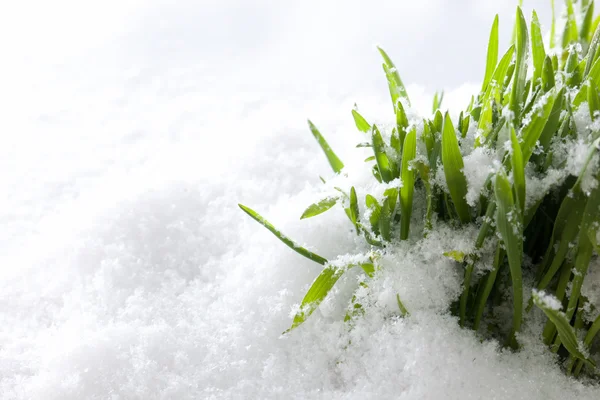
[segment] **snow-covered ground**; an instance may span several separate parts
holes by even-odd
[[[307,221],[297,219],[306,206],[321,196],[319,175],[330,176],[326,161],[306,127],[307,116],[317,124],[360,184],[363,154],[353,148],[360,140],[349,113],[354,101],[371,120],[389,121],[392,112],[375,44],[381,44],[395,60],[417,109],[428,112],[433,90],[446,88],[445,105],[464,108],[483,74],[487,37],[494,13],[500,13],[504,49],[510,35],[515,2],[491,0],[301,1],[187,0],[27,1],[0,4],[0,46],[3,54],[0,72],[0,347],[0,399],[399,398],[598,399],[600,389],[567,379],[544,348],[533,340],[518,354],[498,350],[497,343],[481,341],[444,312],[460,288],[460,276],[450,263],[431,257],[382,260],[397,266],[394,281],[379,281],[370,311],[349,333],[341,319],[355,276],[342,279],[336,293],[303,326],[284,338],[279,334],[290,325],[290,313],[320,268],[292,252],[237,208],[238,201],[251,206],[292,237],[328,258],[354,252],[359,245],[339,209]],[[397,321],[385,312],[396,291],[400,291],[412,317]],[[545,26],[550,25],[548,1],[526,1],[526,11],[535,6]],[[426,250],[439,255],[444,241],[432,241]]]

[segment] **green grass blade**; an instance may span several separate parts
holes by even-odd
[[[557,272],[565,259],[572,242],[576,239],[586,203],[586,198],[581,190],[572,190],[563,200],[556,217],[552,235],[546,254],[542,263],[542,271],[551,260],[550,268],[541,279],[538,285],[539,290],[545,289]]]
[[[586,64],[583,76],[584,79],[587,78],[591,68],[597,58],[597,54],[598,47],[600,43],[600,29],[596,26],[592,39],[591,39],[585,59],[586,59]]]
[[[565,93],[566,89],[563,87],[556,95],[552,95],[553,100],[553,105],[549,115],[542,131],[539,137],[540,146],[546,151],[548,150],[552,138],[555,134],[559,128],[560,122],[561,113],[563,109],[563,102],[565,97]],[[528,134],[525,134],[525,138],[527,138]],[[531,135],[535,135],[532,132]]]
[[[505,252],[499,244],[496,250],[492,269],[486,277],[483,283],[483,289],[479,291],[476,301],[476,307],[473,330],[478,331],[488,298],[495,284],[500,265],[504,258]]]
[[[530,122],[523,128],[522,133],[523,143],[521,147],[523,155],[523,161],[525,165],[528,162],[542,133],[550,118],[557,96],[563,92],[555,91],[547,97],[546,102],[541,108],[530,116]]]
[[[416,135],[416,128],[413,128],[406,136],[403,147],[401,176],[402,184],[400,191],[401,223],[401,230],[400,239],[405,240],[408,238],[410,225],[410,221],[412,213],[413,197],[415,178],[415,172],[411,164],[416,155],[416,146],[417,142]]]
[[[407,92],[398,72],[396,67],[390,58],[384,50],[377,45],[377,48],[384,60],[384,69],[388,78],[388,83],[390,86],[390,93],[392,90],[392,84],[394,87],[394,91],[397,92],[400,97],[404,98],[409,106],[411,105]],[[397,97],[395,100],[393,98],[393,104],[395,105],[397,101]]]
[[[404,140],[406,132],[406,128],[408,127],[409,123],[408,119],[401,101],[397,101],[395,110],[396,116],[396,129],[398,133],[400,148],[396,149],[400,155],[401,150],[401,146]]]
[[[435,92],[433,100],[432,113],[435,113],[439,108],[440,110],[441,106],[443,99],[444,95],[444,91],[439,92],[441,93]]]
[[[350,211],[352,222],[353,222],[358,234],[360,230],[358,226],[359,218],[359,210],[357,197],[356,192],[354,187],[351,187],[350,198]]]
[[[237,205],[247,214],[266,228],[285,244],[293,250],[307,258],[313,261],[323,265],[327,263],[326,259],[314,253],[313,253],[294,242],[278,230],[270,223],[255,211],[241,204]]]
[[[366,206],[372,211],[369,217],[369,221],[371,225],[371,230],[378,236],[380,232],[379,227],[379,222],[381,214],[382,207],[380,206],[378,202],[372,195],[368,194],[365,200]]]
[[[339,173],[344,167],[344,165],[340,159],[336,155],[331,148],[327,142],[313,123],[309,119],[308,121],[309,127],[312,133],[324,152],[332,168],[335,173]]]
[[[352,115],[354,119],[356,126],[358,130],[364,133],[369,133],[371,129],[371,126],[366,120],[358,111],[357,109],[353,109],[352,111]]]
[[[510,108],[513,113],[517,126],[521,119],[521,107],[525,100],[524,96],[527,73],[528,34],[526,22],[520,7],[517,7],[516,20],[516,59],[515,70],[513,80],[513,85],[510,98]]]
[[[509,180],[502,171],[497,174],[494,189],[497,206],[496,215],[497,230],[504,244],[508,258],[512,283],[513,295],[513,325],[511,334],[509,338],[509,344],[513,347],[517,347],[515,333],[520,331],[522,319],[523,298],[522,277],[522,261],[523,247],[522,224],[513,196],[511,186]]]
[[[554,71],[551,58],[547,56],[545,56],[542,72],[542,78],[543,88],[545,92],[547,92],[552,89],[555,85]]]
[[[448,112],[446,112],[443,125],[442,142],[442,162],[446,179],[452,200],[453,201],[458,215],[461,222],[466,223],[471,221],[470,211],[466,201],[467,187],[466,179],[463,171],[464,165],[455,130]]]
[[[556,307],[560,307],[560,302],[554,298],[552,300],[548,300],[547,295],[533,290],[532,296],[535,304],[540,308],[556,327],[558,334],[563,345],[568,350],[570,354],[580,359],[587,360],[587,359],[580,349],[576,334],[567,317]]]
[[[321,214],[330,209],[336,204],[339,199],[338,197],[328,197],[323,199],[318,202],[311,205],[305,210],[300,219],[304,219],[312,217]]]
[[[544,60],[546,56],[538,17],[536,12],[534,10],[532,13],[531,28],[531,42],[533,62],[533,79],[534,85],[537,85],[542,76],[542,72],[544,63]]]
[[[384,182],[388,183],[394,179],[394,169],[393,165],[390,161],[385,151],[385,144],[379,131],[376,125],[373,125],[372,130],[372,141],[374,153],[379,171],[381,177]]]
[[[381,210],[379,220],[379,228],[380,234],[383,239],[388,242],[391,240],[391,215],[392,211],[390,205],[390,199],[389,197],[384,200]]]
[[[562,48],[566,50],[569,46],[569,44],[577,42],[579,36],[577,27],[576,18],[575,14],[572,0],[565,0],[567,8],[567,20],[564,29],[562,39]]]
[[[514,127],[511,130],[511,144],[512,146],[511,163],[513,175],[513,182],[516,204],[518,205],[520,214],[524,216],[525,210],[525,198],[526,192],[525,169],[524,158],[516,134]]]
[[[496,14],[490,33],[488,44],[486,63],[486,68],[483,82],[481,92],[485,92],[486,89],[491,79],[497,63],[498,59],[498,29],[499,19],[497,14]]]
[[[357,265],[352,264],[344,267],[326,266],[312,284],[303,299],[300,305],[300,311],[295,315],[291,326],[285,333],[287,333],[301,324],[306,321],[306,320],[326,297],[335,284],[344,273],[351,268],[357,266]],[[371,270],[372,265],[365,263],[369,265],[360,264],[360,266],[367,271]]]
[[[594,3],[592,0],[585,9],[584,17],[583,18],[581,27],[579,31],[579,36],[582,43],[588,43],[591,32],[592,25],[593,21],[594,11]]]
[[[588,84],[588,92],[587,97],[590,115],[593,121],[596,117],[596,113],[600,110],[600,99],[599,101],[597,86],[592,79]]]

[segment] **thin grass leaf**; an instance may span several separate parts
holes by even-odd
[[[553,105],[543,129],[538,139],[541,147],[544,151],[548,150],[552,138],[558,130],[560,123],[560,119],[563,108],[563,104],[565,96],[566,89],[563,87],[556,95],[552,95],[553,100]],[[525,137],[532,135],[533,137],[529,139],[528,143],[531,143],[531,139],[533,139],[535,132],[530,133],[525,133]]]
[[[433,100],[432,113],[433,113],[437,112],[435,111],[441,108],[441,106],[443,99],[444,95],[444,91],[439,92],[441,93],[435,92]]]
[[[523,143],[521,147],[523,155],[523,161],[525,165],[528,162],[541,136],[554,108],[554,104],[558,95],[563,93],[563,91],[557,92],[556,90],[547,97],[545,105],[544,103],[540,110],[533,113],[530,117],[530,122],[523,129],[522,133]]]
[[[597,25],[594,29],[594,33],[592,38],[585,58],[586,64],[583,76],[584,79],[587,78],[590,71],[594,63],[598,57],[598,48],[600,44],[600,30]]]
[[[467,187],[466,179],[463,171],[464,164],[458,143],[455,130],[448,112],[446,112],[443,125],[442,144],[442,162],[447,183],[453,203],[460,220],[463,223],[468,223],[471,219],[469,207],[466,201]]]
[[[393,91],[397,92],[400,97],[404,98],[409,106],[411,105],[407,92],[404,85],[401,80],[398,72],[396,67],[390,58],[384,50],[377,45],[377,48],[384,60],[385,64],[385,68],[384,69],[388,78],[388,83],[390,86],[390,94],[392,91],[392,86],[394,87]],[[392,100],[394,105],[397,103],[397,98]]]
[[[354,187],[351,187],[350,198],[350,211],[352,220],[356,228],[357,234],[361,231],[360,230],[358,226],[359,216],[359,210],[357,197],[356,192]]]
[[[368,194],[365,200],[366,206],[372,211],[369,217],[369,221],[371,225],[371,230],[378,236],[380,232],[379,227],[379,221],[381,213],[381,207],[376,199],[372,196]]]
[[[580,85],[582,78],[582,73],[584,72],[579,70],[578,54],[576,48],[572,47],[569,52],[569,53],[565,67],[565,71],[567,78],[566,82],[568,86],[572,87],[576,87]]]
[[[397,101],[395,110],[396,116],[396,127],[398,134],[400,146],[397,150],[400,155],[401,151],[401,146],[404,141],[405,136],[406,132],[406,128],[408,127],[409,123],[404,107],[401,101]]]
[[[415,172],[412,168],[411,164],[416,155],[416,146],[417,142],[416,135],[416,126],[406,136],[403,147],[401,176],[402,184],[400,191],[401,223],[401,228],[400,239],[405,240],[408,238],[410,226],[410,221],[412,213],[414,187],[415,179]]]
[[[600,110],[600,100],[598,96],[598,91],[596,85],[592,79],[588,83],[588,90],[587,97],[589,109],[590,116],[593,121],[596,117],[596,113]]]
[[[376,125],[373,125],[372,130],[372,141],[374,153],[379,171],[381,177],[384,182],[388,183],[394,179],[394,168],[387,155],[385,151],[385,145],[381,135]]]
[[[500,265],[504,258],[505,252],[499,244],[498,245],[495,254],[492,270],[487,275],[483,283],[483,290],[480,290],[476,299],[475,314],[473,330],[478,331],[488,298],[495,284]]]
[[[497,230],[504,244],[508,258],[512,283],[513,295],[513,324],[511,333],[509,339],[509,344],[513,347],[517,347],[515,334],[521,330],[523,299],[521,259],[523,252],[522,222],[514,200],[510,182],[504,173],[501,171],[497,174],[494,187],[495,197],[497,205],[496,216],[496,220]]]
[[[532,294],[534,302],[552,322],[556,327],[561,341],[565,348],[574,356],[580,359],[589,361],[580,349],[579,343],[574,330],[571,326],[568,319],[563,312],[555,308],[555,301],[550,301],[546,300],[547,295],[534,290]]]
[[[586,198],[581,190],[572,190],[565,197],[562,202],[555,220],[553,231],[549,245],[541,265],[541,271],[543,272],[550,261],[552,261],[547,271],[538,284],[538,290],[545,289],[557,272],[565,259],[571,244],[577,236],[582,218],[586,202]]]
[[[589,43],[589,38],[592,33],[591,28],[592,28],[594,11],[594,2],[592,1],[585,7],[585,11],[581,27],[579,31],[579,35],[581,42],[585,43]]]
[[[312,133],[324,152],[332,168],[335,173],[339,173],[344,167],[343,163],[336,155],[331,148],[327,142],[316,127],[309,119],[308,121],[309,127]]]
[[[390,201],[389,197],[385,199],[381,208],[379,220],[379,228],[380,234],[383,239],[388,242],[391,240],[391,215],[392,211],[390,205]]]
[[[490,33],[488,44],[486,63],[486,68],[483,82],[481,92],[485,92],[486,89],[492,78],[492,75],[496,67],[498,59],[498,29],[499,19],[497,14],[496,14]]]
[[[329,265],[325,267],[309,288],[300,305],[300,311],[295,315],[291,326],[284,334],[296,328],[306,320],[326,297],[335,284],[346,271],[358,265],[351,264],[343,267],[338,267]]]
[[[278,230],[270,223],[255,211],[241,204],[238,204],[239,207],[251,217],[262,225],[266,228],[285,244],[293,250],[307,258],[322,265],[327,263],[326,259],[314,253],[313,253],[294,242]]]
[[[595,337],[600,331],[600,316],[598,316],[592,324],[586,335],[584,339],[584,348],[589,349]],[[584,364],[583,360],[580,359],[574,374],[577,378],[579,375]]]
[[[305,210],[300,219],[304,219],[312,217],[321,214],[330,209],[336,204],[340,197],[328,197],[323,199],[318,202],[311,205]]]
[[[576,18],[575,14],[572,0],[565,0],[567,8],[567,20],[564,29],[562,39],[562,48],[567,49],[571,43],[577,42],[578,38],[578,32]]]
[[[554,70],[552,65],[552,61],[550,57],[546,56],[544,62],[542,71],[542,75],[543,91],[547,92],[552,89],[555,85]]]
[[[358,130],[364,133],[369,133],[371,129],[371,126],[366,120],[358,111],[357,109],[353,109],[352,111],[352,115],[355,122],[355,124]]]
[[[402,316],[405,317],[409,315],[411,315],[410,314],[405,307],[400,299],[400,297],[398,293],[396,296],[398,306],[400,310]]]
[[[524,97],[527,71],[528,35],[527,25],[524,17],[521,8],[517,6],[516,19],[516,57],[515,70],[512,89],[510,97],[510,108],[513,113],[517,126],[521,119],[521,106],[525,99]]]
[[[521,147],[519,144],[514,127],[511,127],[511,141],[512,153],[510,158],[511,162],[513,176],[514,198],[519,210],[520,215],[523,215],[525,211],[525,198],[526,192],[525,169],[524,157],[521,151]]]
[[[533,62],[533,81],[535,85],[537,85],[542,76],[542,72],[544,63],[544,60],[546,56],[544,48],[543,39],[541,32],[539,21],[537,14],[534,9],[532,13],[531,28],[531,42]]]

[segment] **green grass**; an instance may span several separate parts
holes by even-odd
[[[600,179],[599,166],[600,130],[581,127],[581,107],[588,107],[590,122],[597,119],[600,108],[600,17],[594,17],[594,1],[566,1],[567,17],[558,49],[555,40],[554,0],[549,48],[545,48],[537,14],[533,12],[529,26],[521,10],[517,6],[512,45],[503,53],[499,53],[499,20],[496,15],[491,28],[481,89],[455,122],[442,108],[443,91],[434,95],[431,118],[409,120],[406,113],[410,100],[397,68],[387,53],[378,46],[394,112],[393,124],[389,132],[367,121],[355,105],[352,115],[357,128],[369,140],[357,146],[373,152],[364,162],[378,183],[387,185],[382,197],[375,196],[359,187],[352,187],[349,192],[336,188],[340,195],[328,197],[307,207],[300,219],[314,217],[338,206],[342,207],[356,232],[371,249],[367,261],[342,265],[333,263],[293,242],[257,213],[241,204],[243,210],[296,252],[322,265],[323,269],[306,294],[289,330],[299,327],[329,294],[340,277],[350,268],[360,265],[366,277],[361,284],[365,288],[378,272],[377,257],[397,247],[400,241],[418,241],[442,224],[450,224],[460,231],[475,227],[479,229],[473,252],[450,251],[443,254],[464,267],[464,287],[453,309],[463,327],[473,329],[485,337],[504,338],[505,345],[517,350],[523,322],[536,310],[547,318],[541,340],[563,360],[567,374],[597,374],[593,358],[600,355],[593,345],[600,331],[600,317],[591,321],[585,311],[595,308],[581,292],[590,265],[600,251],[600,184],[589,184]],[[499,161],[496,171],[490,174],[476,204],[466,202],[469,185],[465,170],[465,156],[478,147],[496,155]],[[315,126],[309,120],[309,127],[336,174],[343,172],[344,165]],[[587,151],[579,171],[567,170],[567,162],[560,152],[576,144],[587,146]],[[512,327],[508,333],[496,321],[495,308],[500,302],[511,306]],[[552,171],[563,176],[553,185],[541,189],[527,185],[532,175],[540,177]],[[365,309],[353,299],[345,321],[360,318]],[[473,273],[485,256],[494,262],[482,275]],[[398,317],[411,318],[398,293]],[[423,211],[414,215],[414,198],[424,199]]]

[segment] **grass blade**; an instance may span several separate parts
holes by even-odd
[[[555,298],[534,290],[532,295],[534,303],[540,308],[556,327],[561,342],[571,355],[583,360],[587,360],[587,359],[580,349],[580,347],[574,330],[569,323],[569,320],[564,313],[560,311],[560,302]]]
[[[460,220],[463,224],[471,221],[470,211],[466,201],[467,187],[466,179],[463,171],[464,164],[458,143],[455,130],[448,112],[446,112],[443,125],[442,142],[442,163],[444,167],[444,171],[450,194]]]
[[[565,0],[567,8],[567,20],[564,29],[562,39],[562,48],[566,50],[571,43],[577,42],[579,36],[577,27],[576,18],[575,14],[572,0]]]
[[[331,148],[327,142],[313,123],[309,119],[308,121],[309,127],[312,133],[324,152],[332,168],[335,173],[339,173],[344,167],[344,165],[340,159],[336,155]]]
[[[524,162],[524,158],[516,134],[514,127],[511,127],[511,147],[512,145],[511,163],[513,175],[513,184],[516,203],[518,207],[520,215],[524,215],[525,209],[525,201],[526,187]]]
[[[547,92],[552,89],[555,85],[554,71],[551,58],[547,56],[545,57],[542,71],[542,75],[543,91]]]
[[[378,236],[380,232],[379,227],[379,223],[381,212],[382,207],[380,206],[378,202],[372,195],[368,194],[365,200],[366,206],[372,211],[369,217],[369,221],[371,225],[371,230]]]
[[[532,13],[531,28],[531,42],[533,62],[533,81],[534,85],[537,85],[542,76],[542,72],[544,63],[544,60],[546,56],[538,17],[536,12],[534,10]]]
[[[381,177],[384,182],[388,183],[395,178],[395,169],[394,165],[390,161],[385,151],[385,144],[379,131],[376,125],[373,125],[372,130],[372,141],[374,153],[379,171]]]
[[[262,225],[266,228],[285,244],[293,250],[307,258],[322,265],[327,263],[326,259],[314,253],[313,253],[294,242],[278,230],[270,223],[255,211],[241,204],[238,204],[239,207],[251,217]]]
[[[596,85],[592,79],[588,83],[588,90],[587,97],[590,115],[593,121],[596,117],[596,113],[600,110],[600,101],[598,97],[598,93]]]
[[[592,25],[593,21],[594,9],[594,3],[592,0],[587,6],[585,10],[584,18],[583,18],[581,27],[579,31],[579,35],[580,39],[583,43],[588,43],[591,32]]]
[[[407,92],[404,85],[401,80],[398,72],[396,67],[390,58],[384,50],[377,45],[377,48],[384,60],[384,69],[388,78],[388,83],[390,87],[390,94],[392,91],[392,86],[395,93],[397,93],[400,97],[404,98],[409,106],[411,105]],[[392,97],[394,106],[397,102],[397,95],[395,99],[393,94]]]
[[[498,29],[499,19],[496,13],[489,37],[486,63],[486,67],[485,74],[482,87],[481,92],[485,92],[486,88],[490,82],[498,60]]]
[[[338,197],[328,197],[323,199],[318,202],[311,205],[305,210],[300,219],[304,219],[312,217],[320,214],[332,208],[336,204],[339,199]]]
[[[517,346],[515,333],[520,331],[522,319],[523,298],[522,279],[522,261],[523,247],[522,224],[513,196],[510,182],[504,173],[501,171],[497,174],[494,189],[497,206],[496,217],[497,230],[504,244],[508,258],[512,282],[513,296],[513,325],[511,334],[509,338],[509,344],[516,349]]]
[[[352,115],[354,119],[356,126],[358,130],[364,133],[368,133],[371,129],[371,126],[365,119],[358,111],[356,108],[352,110]]]
[[[412,168],[411,163],[414,159],[416,155],[416,146],[417,142],[416,137],[416,128],[413,128],[406,136],[403,147],[401,176],[402,184],[400,191],[401,223],[401,230],[400,239],[405,241],[408,237],[412,212],[414,186],[415,180],[415,172]]]
[[[391,215],[392,211],[390,205],[390,199],[389,197],[384,200],[381,210],[379,220],[379,228],[380,234],[383,239],[388,242],[391,240]]]
[[[441,93],[436,92],[434,95],[432,110],[432,113],[435,113],[437,110],[441,108],[441,106],[443,99],[444,95],[444,91],[439,92]]]
[[[517,126],[521,119],[521,106],[525,99],[524,98],[527,70],[528,36],[527,25],[524,17],[521,8],[517,6],[516,21],[516,59],[515,70],[513,80],[513,85],[510,98],[510,108],[513,113]]]
[[[551,239],[543,261],[541,265],[542,274],[548,262],[552,261],[548,270],[541,279],[538,285],[539,290],[545,289],[557,272],[565,259],[569,248],[569,244],[575,240],[579,231],[579,227],[582,219],[586,198],[581,190],[573,190],[564,197],[556,217]]]
[[[308,318],[326,297],[335,284],[344,273],[352,267],[359,266],[368,271],[372,268],[372,264],[366,263],[363,268],[363,264],[357,265],[352,264],[342,267],[326,266],[312,284],[303,299],[300,305],[300,311],[295,315],[291,327],[283,334],[287,333],[301,324]]]
[[[523,161],[525,165],[531,156],[535,147],[538,142],[551,115],[557,95],[563,93],[563,91],[559,92],[554,91],[546,100],[546,102],[539,111],[533,113],[530,118],[530,122],[523,128],[522,133],[523,143],[521,147],[523,155]],[[554,134],[555,130],[550,133]]]

